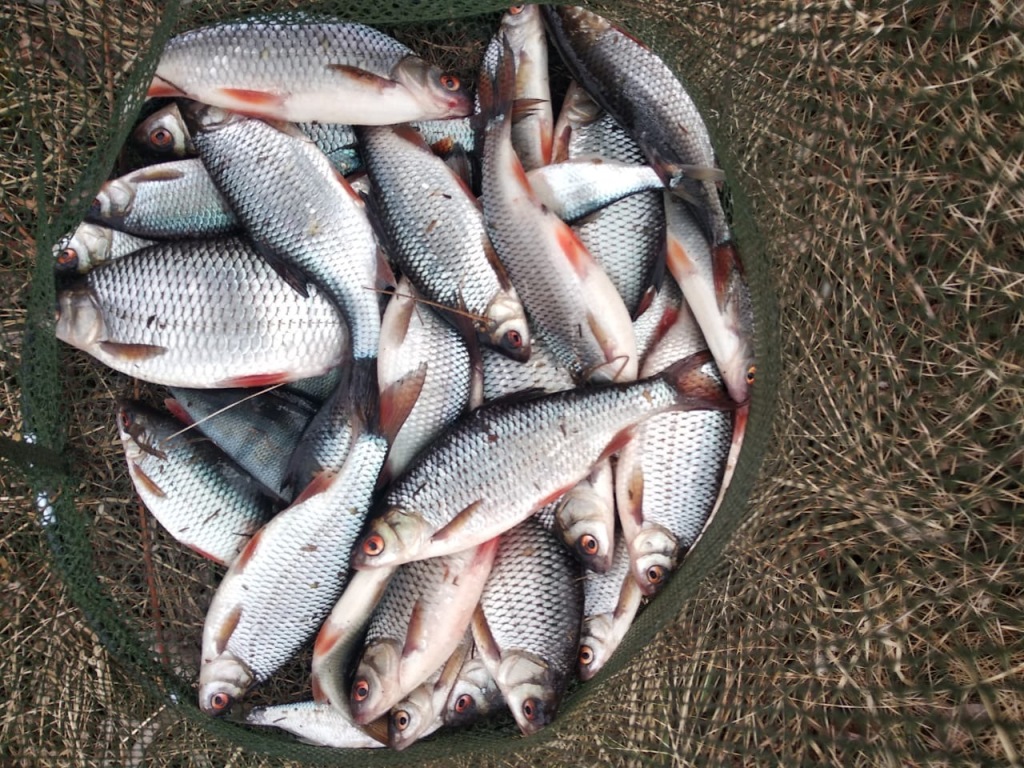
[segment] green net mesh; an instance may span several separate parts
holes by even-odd
[[[666,591],[642,614],[617,657],[596,682],[573,690],[554,726],[527,740],[502,724],[440,738],[401,754],[331,752],[200,715],[192,688],[203,611],[219,575],[155,528],[134,499],[113,425],[114,396],[130,393],[134,384],[54,340],[51,242],[78,222],[100,182],[110,173],[167,36],[209,21],[301,5],[282,2],[103,0],[21,0],[0,6],[0,128],[2,132],[0,288],[9,298],[0,309],[0,499],[0,765],[270,765],[285,760],[356,765],[408,763],[447,765],[1020,764],[1024,750],[1024,575],[1020,516],[1024,410],[1024,178],[1024,13],[1017,4],[940,2],[814,3],[639,0],[593,5],[659,51],[689,85],[707,119],[731,184],[733,214],[759,317],[759,379],[743,456],[726,506]],[[451,0],[356,0],[300,4],[379,25],[450,70],[471,77],[502,4]],[[284,672],[301,681],[308,657]],[[271,685],[256,694],[269,702],[280,690]]]

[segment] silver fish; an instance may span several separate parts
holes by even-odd
[[[722,411],[694,411],[661,414],[647,421],[638,428],[635,436],[620,452],[616,466],[615,488],[618,513],[631,557],[634,577],[645,595],[652,595],[663,587],[669,574],[700,533],[717,497],[732,436],[732,414]],[[679,319],[645,361],[645,373],[657,370],[671,360],[705,346],[698,327],[689,314],[682,310]],[[705,371],[718,378],[713,362],[707,362]]]
[[[515,58],[515,101],[530,106],[512,123],[511,140],[524,169],[529,171],[551,163],[553,119],[548,73],[548,47],[539,6],[521,4],[512,6],[503,17],[497,34],[507,40]]]
[[[354,724],[332,706],[311,701],[255,708],[246,717],[245,724],[278,728],[298,736],[302,742],[329,747],[351,749],[379,748],[386,745]]]
[[[660,288],[656,289],[652,286],[646,295],[634,321],[634,331],[637,342],[638,353],[642,365],[651,349],[678,317],[682,300],[682,294],[675,280],[669,275],[664,275]]]
[[[389,584],[367,628],[364,651],[355,673],[351,691],[350,708],[357,723],[367,723],[385,713],[429,677],[456,649],[464,636],[492,565],[498,545],[497,539],[462,552],[409,563],[399,567]]]
[[[199,685],[199,705],[207,714],[223,714],[255,684],[267,679],[314,635],[343,592],[347,578],[346,559],[369,505],[387,450],[387,439],[370,431],[363,431],[354,443],[342,468],[333,477],[321,476],[321,480],[305,490],[295,503],[262,528],[232,565],[215,593],[204,624]]]
[[[531,355],[527,362],[518,362],[487,347],[480,347],[483,371],[483,397],[485,401],[495,400],[510,394],[536,389],[548,392],[554,392],[572,389],[576,385],[569,370],[553,353],[543,335],[531,331]]]
[[[527,175],[531,188],[543,205],[564,221],[574,222],[626,197],[645,190],[660,190],[662,186],[660,179],[650,166],[629,164],[606,160],[600,157],[584,157],[546,166],[529,171]]]
[[[380,567],[460,551],[498,536],[584,479],[595,463],[620,449],[638,423],[664,410],[734,407],[720,386],[708,373],[699,371],[710,356],[700,355],[677,364],[656,378],[627,384],[616,384],[545,395],[523,402],[499,402],[486,405],[467,415],[416,459],[408,471],[390,487],[353,551],[352,565],[357,568]]]
[[[190,30],[167,41],[147,96],[184,96],[207,104],[280,120],[356,124],[388,124],[416,120],[466,116],[472,105],[457,78],[432,67],[394,39],[366,25],[293,16],[279,19],[259,18]]]
[[[314,288],[307,299],[297,294],[244,240],[228,238],[219,240],[168,242],[153,246],[92,270],[81,284],[60,292],[56,337],[88,353],[118,371],[158,384],[196,388],[267,385],[318,375],[337,365],[348,351],[347,330],[336,309]]]
[[[485,664],[501,690],[517,723],[525,734],[533,733],[553,720],[576,660],[583,599],[577,566],[570,554],[552,535],[533,520],[527,520],[503,535],[495,561],[472,625],[474,637]]]
[[[470,351],[458,332],[443,320],[428,306],[417,303],[418,295],[407,278],[403,277],[389,303],[382,322],[381,344],[378,357],[378,381],[383,402],[387,401],[391,385],[425,365],[423,385],[408,417],[393,441],[385,467],[386,477],[398,477],[418,453],[446,428],[466,409],[470,393],[471,375]]]
[[[507,48],[499,64],[497,81],[481,86],[483,114],[487,119],[484,143],[482,202],[491,239],[523,301],[532,324],[547,336],[556,355],[580,378],[590,377],[614,380],[632,380],[636,375],[638,366],[629,315],[613,285],[570,228],[555,215],[545,210],[533,193],[511,143],[512,98],[515,86],[511,52]]]
[[[258,484],[210,442],[194,431],[183,432],[183,424],[138,402],[123,401],[119,410],[117,424],[132,481],[143,502],[154,516],[177,540],[217,563],[230,564],[258,530],[270,519],[272,512],[268,498],[263,495]]]
[[[55,273],[63,275],[84,274],[100,264],[117,259],[153,244],[153,240],[138,237],[113,229],[85,222],[81,224],[72,232],[61,238],[53,247],[55,263]]]
[[[463,182],[440,159],[433,154],[417,131],[407,126],[361,128],[358,132],[373,190],[374,210],[389,254],[427,299],[455,310],[444,317],[462,328],[470,324],[480,339],[518,360],[528,359],[530,350],[529,332],[523,307],[490,242],[478,204]]]
[[[578,670],[580,678],[585,681],[590,679],[600,671],[617,648],[631,625],[640,606],[643,595],[631,572],[631,562],[627,546],[621,536],[616,539],[611,568],[605,573],[586,573],[583,583],[584,606],[578,658]]]
[[[288,392],[282,388],[264,391],[249,389],[190,389],[171,387],[172,398],[164,403],[180,420],[196,424],[197,430],[208,437],[257,480],[275,498],[289,503],[295,494],[283,491],[286,467],[300,437],[316,411],[314,404],[305,398]]]
[[[667,265],[680,287],[713,355],[731,396],[740,404],[749,400],[750,389],[756,377],[756,363],[753,345],[754,337],[754,323],[751,299],[741,268],[731,251],[711,248],[685,204],[666,192],[664,201],[667,227]]]
[[[103,184],[86,216],[87,221],[121,230],[142,237],[157,239],[170,239],[188,237],[212,237],[229,234],[239,229],[239,224],[230,206],[220,193],[200,160],[192,158],[149,166]]]

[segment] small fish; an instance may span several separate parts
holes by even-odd
[[[207,104],[276,120],[355,124],[389,124],[417,120],[467,116],[471,110],[471,101],[458,80],[415,56],[410,49],[383,33],[361,24],[294,17],[275,20],[264,17],[190,30],[167,41],[147,96],[183,96]]]
[[[520,729],[527,735],[534,733],[553,719],[571,674],[577,653],[583,598],[577,566],[572,557],[556,538],[533,520],[528,520],[503,535],[492,570],[473,621],[473,635],[485,664],[499,687]]]
[[[585,157],[545,166],[528,172],[527,177],[531,188],[541,203],[562,220],[571,223],[596,212],[617,201],[645,190],[659,190],[663,187],[660,179],[650,166],[621,163],[598,157]]]
[[[57,337],[119,371],[157,384],[196,388],[269,385],[321,374],[340,363],[348,348],[346,328],[335,307],[313,287],[306,299],[298,294],[242,239],[229,238],[214,240],[172,241],[152,246],[92,270],[79,283],[58,293]]]
[[[272,515],[271,505],[258,484],[216,447],[194,431],[186,431],[183,424],[139,402],[121,401],[117,423],[131,478],[140,498],[154,516],[177,540],[218,564],[229,565]]]
[[[117,259],[153,244],[155,241],[138,237],[110,228],[84,222],[73,231],[60,239],[53,247],[56,274],[63,275],[84,274],[103,263]]]
[[[643,595],[631,572],[631,562],[627,546],[621,536],[616,539],[612,565],[606,573],[586,573],[583,583],[584,597],[584,607],[578,658],[578,672],[581,679],[585,681],[590,679],[600,671],[617,648],[631,625],[640,606]]]
[[[311,701],[255,708],[246,717],[245,724],[278,728],[298,736],[302,742],[322,746],[349,749],[362,749],[379,748],[387,745],[368,734],[363,728],[354,724],[332,706]]]
[[[711,356],[702,354],[678,363],[655,378],[626,384],[615,384],[544,395],[525,401],[501,401],[482,406],[463,418],[415,460],[407,472],[390,486],[353,551],[352,566],[358,569],[394,564],[461,551],[499,535],[572,488],[590,472],[595,463],[615,452],[628,441],[637,423],[662,411],[684,409],[730,409],[734,406],[717,381],[701,369]]]
[[[239,223],[230,206],[220,193],[200,159],[191,158],[146,167],[102,184],[86,217],[87,221],[121,230],[140,237],[155,239],[169,239],[190,237],[214,237],[233,233],[239,229]]]

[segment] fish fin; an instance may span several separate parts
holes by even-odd
[[[216,90],[224,97],[236,103],[232,110],[245,114],[248,107],[256,108],[255,115],[264,114],[267,108],[279,108],[284,102],[284,97],[276,93],[251,89],[233,88],[222,87]]]
[[[376,434],[385,434],[381,431],[380,394],[377,375],[377,357],[354,358],[350,367],[350,377],[345,388],[341,391],[344,397],[348,398],[352,415],[353,438],[357,437],[364,428]]]
[[[474,202],[477,208],[482,211],[482,204],[472,190],[473,170],[472,162],[467,151],[462,146],[454,146],[443,159],[446,165],[460,181],[470,200]]]
[[[388,712],[381,716],[370,722],[359,726],[365,734],[384,745],[389,745],[389,729],[390,713]]]
[[[361,68],[342,64],[330,64],[326,66],[330,70],[346,77],[354,79],[365,85],[377,88],[379,90],[391,89],[398,86],[397,82]]]
[[[242,613],[242,605],[236,605],[225,617],[218,630],[214,638],[214,646],[217,656],[220,656],[224,651],[229,640],[239,623]]]
[[[391,444],[405,422],[420,396],[428,369],[428,365],[425,361],[415,370],[407,374],[387,387],[380,395],[380,431]]]
[[[166,494],[158,484],[149,477],[147,473],[137,464],[133,464],[131,473],[134,479],[150,493],[160,498],[166,497]]]
[[[511,105],[511,113],[513,125],[518,122],[527,117],[537,114],[539,106],[550,102],[544,99],[530,98],[521,98],[513,101]]]
[[[599,462],[605,460],[622,449],[633,439],[635,432],[635,427],[629,427],[618,432],[604,448],[598,460]]]
[[[632,470],[626,479],[625,488],[626,504],[620,504],[622,493],[617,493],[616,500],[620,518],[623,522],[623,530],[630,528],[639,529],[643,522],[643,510],[644,478],[641,464],[637,463],[632,466]],[[626,524],[627,520],[631,522],[632,526]]]
[[[713,359],[710,353],[705,350],[678,361],[657,375],[677,390],[676,407],[685,410],[734,410],[739,406],[728,394],[723,386],[715,379],[701,371],[702,367]]]
[[[110,341],[100,341],[99,346],[103,352],[124,361],[143,361],[163,354],[168,351],[166,347],[155,345],[136,343],[125,343]]]
[[[398,281],[387,256],[386,252],[382,249],[378,247],[376,255],[376,288],[381,291],[386,292],[392,292],[396,289]]]
[[[328,619],[322,626],[314,642],[314,659],[321,660],[330,655],[344,635],[344,631]],[[323,689],[314,671],[313,678],[313,697],[316,702],[329,703],[330,699]]]
[[[725,182],[725,172],[719,168],[684,164],[676,166],[677,173],[692,179],[700,181]]]
[[[563,496],[577,484],[574,483],[569,485],[559,488],[546,496],[535,505],[535,511],[539,510],[546,506],[555,502]]]
[[[316,703],[325,704],[331,704],[331,700],[321,686],[318,675],[314,672],[311,675],[311,682],[312,698]],[[317,642],[319,642],[319,634],[318,638]]]
[[[471,519],[475,512],[483,503],[482,499],[477,499],[469,504],[462,510],[448,523],[433,535],[430,540],[431,543],[442,542],[454,537],[460,533],[466,526]]]
[[[261,528],[251,538],[232,564],[232,569],[238,573],[242,572],[247,564],[256,552],[264,530],[266,528]]]
[[[274,372],[258,374],[243,375],[222,380],[216,384],[216,388],[251,388],[271,386],[291,381],[294,378],[290,372],[284,371],[279,372]]]
[[[188,95],[182,90],[165,79],[155,75],[147,91],[146,98],[170,98],[185,97]]]
[[[417,601],[413,607],[408,623],[405,643],[401,651],[401,658],[404,660],[417,653],[422,653],[424,649],[428,647],[434,627],[431,622],[429,611],[423,606],[422,601]]]
[[[178,400],[169,396],[164,401],[164,406],[173,417],[184,424],[190,426],[196,422]]]
[[[410,124],[406,123],[390,126],[396,136],[421,149],[432,153],[432,149],[427,143],[422,134],[417,128]]]
[[[130,180],[134,183],[151,182],[170,181],[182,178],[185,174],[181,170],[174,168],[165,168],[163,163],[139,170],[131,175]]]
[[[250,237],[250,241],[255,249],[283,280],[304,298],[308,298],[308,279],[305,273],[262,239]]]
[[[696,264],[680,241],[669,235],[666,239],[666,247],[665,252],[666,264],[681,287],[686,277],[697,274]]]
[[[594,266],[593,257],[572,228],[565,224],[560,222],[556,229],[556,236],[559,246],[576,273],[583,278]]]
[[[481,241],[488,263],[497,275],[500,287],[506,291],[512,289],[512,284],[505,267],[492,243],[488,234],[485,231],[481,236]]]
[[[335,472],[327,471],[321,471],[315,475],[305,487],[292,502],[292,506],[300,504],[321,493],[328,489],[336,474]]]
[[[482,607],[478,605],[474,612],[471,622],[471,628],[477,651],[488,667],[495,668],[501,663],[501,650],[491,631]]]
[[[734,268],[739,269],[738,255],[735,248],[730,241],[716,246],[711,250],[712,260],[712,269],[714,289],[719,311],[724,312],[728,297],[728,285]]]

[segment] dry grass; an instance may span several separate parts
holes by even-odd
[[[676,620],[543,744],[471,759],[481,765],[568,764],[821,764],[906,766],[942,763],[1020,764],[1024,750],[1024,567],[1021,550],[1024,282],[1023,20],[1009,4],[886,4],[855,11],[843,3],[700,3],[680,8],[663,1],[640,4],[651,23],[635,27],[657,46],[678,40],[681,62],[714,122],[762,233],[779,317],[782,366],[773,441],[751,496],[749,523]],[[0,762],[6,765],[277,765],[219,739],[170,710],[108,654],[49,566],[27,489],[4,469],[0,528]],[[0,311],[0,431],[9,438],[21,432],[17,374],[38,216],[51,216],[65,204],[85,163],[106,140],[115,97],[146,35],[125,25],[113,5],[41,2],[0,10],[0,29],[14,21],[15,43],[4,50],[32,90],[0,65],[0,127],[8,154],[0,171],[0,218],[17,245],[0,255],[0,289],[14,299]],[[61,347],[61,383],[78,507],[85,513],[98,580],[156,657],[164,657],[188,680],[194,674],[199,626],[217,574],[148,525],[133,500],[111,424],[112,398],[131,385]],[[466,69],[455,27],[432,30],[430,54],[452,67]],[[39,180],[27,140],[40,136]],[[100,55],[87,45],[107,33]],[[299,663],[292,684],[305,685]]]

